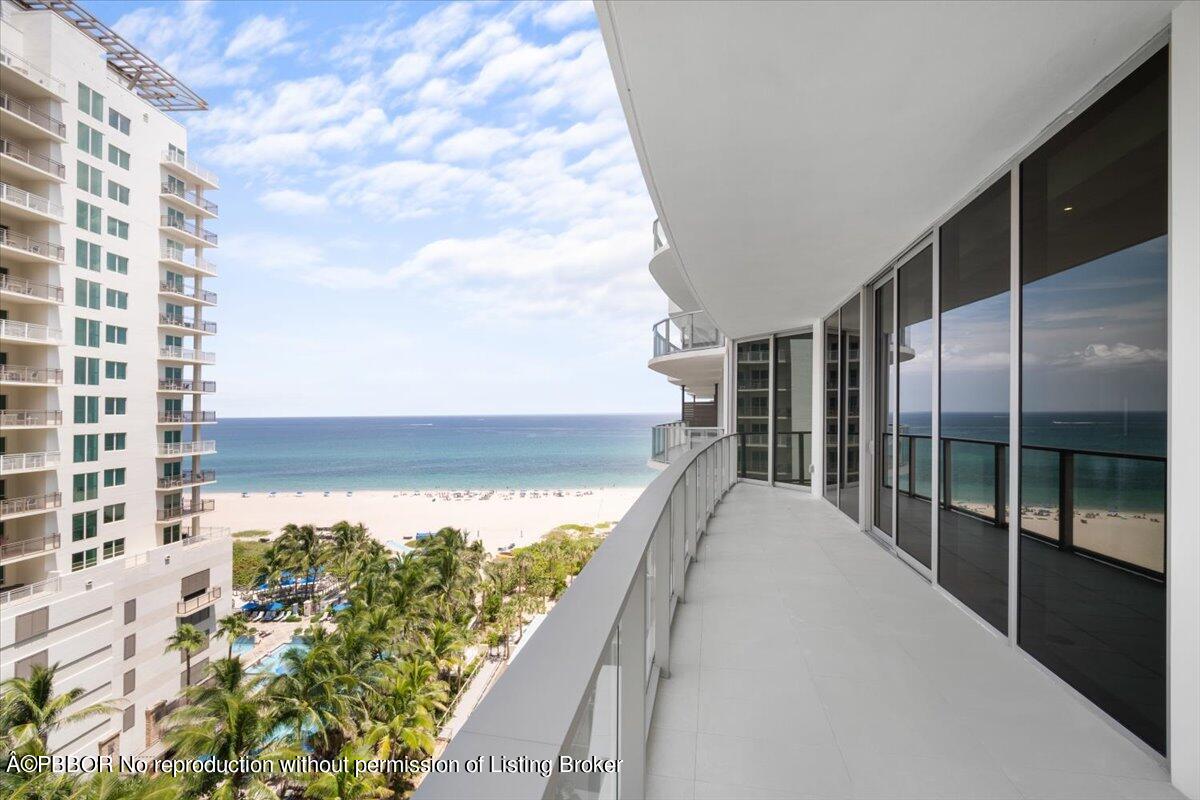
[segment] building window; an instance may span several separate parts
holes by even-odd
[[[71,561],[71,571],[76,572],[88,568],[94,567],[97,562],[97,548],[91,548],[84,551],[72,554]]]
[[[128,257],[120,256],[110,252],[107,255],[107,270],[121,274],[128,274]]]
[[[774,478],[776,482],[804,485],[811,485],[810,467],[813,453],[812,424],[812,333],[776,337],[773,380],[774,404]]]
[[[123,659],[126,660],[133,658],[136,653],[136,633],[131,633],[124,638],[123,647]]]
[[[106,289],[106,306],[121,309],[127,309],[128,303],[128,294],[123,291],[112,289]]]
[[[81,161],[77,161],[77,188],[97,196],[102,196],[103,175],[100,169],[92,167]]]
[[[122,239],[128,239],[129,235],[129,224],[122,220],[109,216],[107,219],[107,230],[108,234],[117,236]]]
[[[115,344],[127,344],[127,328],[121,326],[105,325],[105,342]]]
[[[103,511],[103,522],[110,523],[120,521],[125,519],[125,503],[118,503],[104,506]],[[116,540],[120,542],[123,553],[124,539]]]
[[[124,485],[126,481],[126,468],[111,468],[104,470],[103,476],[103,484],[106,488],[111,487]]]
[[[81,200],[76,200],[76,207],[77,211],[76,220],[77,227],[97,234],[101,233],[102,228],[101,223],[102,213],[100,208]]]
[[[181,527],[178,523],[173,525],[167,526],[163,529],[162,538],[162,544],[165,545],[180,541],[181,537]]]
[[[116,361],[105,361],[105,377],[109,379],[122,380],[126,380],[127,368],[127,363]]]
[[[75,385],[99,385],[99,359],[94,358],[74,357],[74,381]]]
[[[78,107],[80,111],[93,117],[98,120],[103,121],[104,117],[104,97],[81,82],[78,86]]]
[[[99,422],[99,397],[77,396],[73,398],[74,410],[74,416],[73,421],[77,424],[86,424]]]
[[[110,107],[108,115],[108,122],[109,126],[128,136],[130,129],[130,119]]]
[[[105,397],[105,415],[124,415],[126,412],[127,399],[123,397]]]
[[[100,322],[96,320],[91,320],[76,317],[75,320],[75,345],[83,347],[100,347]]]
[[[124,450],[126,447],[126,433],[106,433],[104,436],[104,447],[105,451],[111,451]]]
[[[130,154],[111,144],[108,147],[108,161],[127,171],[130,167]],[[99,155],[94,152],[93,155]]]
[[[83,279],[77,278],[75,281],[75,305],[81,307],[99,310],[100,306],[100,284]]]
[[[82,463],[96,461],[99,457],[99,438],[98,434],[73,435],[73,463]]]
[[[100,245],[94,243],[90,243],[84,240],[76,239],[76,255],[75,262],[77,267],[88,269],[92,271],[99,271],[100,267],[101,249]]]
[[[77,145],[80,150],[97,158],[103,158],[103,134],[99,131],[94,130],[84,123],[80,121],[77,125]]]
[[[73,502],[78,502],[96,499],[98,495],[98,473],[82,473],[73,476],[73,493],[72,498]]]
[[[736,348],[736,424],[739,437],[739,472],[742,477],[760,480],[768,480],[769,393],[770,389],[770,342],[766,339],[739,343]]]
[[[72,515],[72,542],[82,541],[89,538],[94,538],[97,534],[97,511],[92,511],[77,513]]]
[[[137,603],[136,598],[128,600],[124,602],[123,624],[130,624],[137,620]]]
[[[108,197],[116,201],[125,205],[129,205],[130,199],[129,188],[120,184],[110,180],[108,183]]]

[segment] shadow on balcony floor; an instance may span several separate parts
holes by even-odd
[[[1168,783],[1167,770],[991,632],[938,595],[924,580],[862,534],[830,505],[802,493],[738,484],[719,507],[687,578],[686,603],[678,608],[671,639],[671,678],[661,680],[648,745],[648,798],[819,797],[944,798],[1067,797],[1110,798],[1181,797]]]

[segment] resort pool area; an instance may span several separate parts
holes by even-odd
[[[285,670],[282,661],[285,653],[294,650],[305,654],[310,646],[298,637],[294,637],[292,640],[276,648],[260,661],[250,667],[248,671],[253,674],[259,674],[268,673],[276,675],[284,674]]]
[[[236,638],[232,646],[232,656],[238,656],[243,655],[251,651],[255,644],[255,639],[251,636],[242,636]]]

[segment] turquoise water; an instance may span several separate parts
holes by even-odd
[[[204,461],[217,471],[219,491],[240,491],[456,489],[546,489],[646,485],[657,472],[647,467],[652,425],[670,421],[670,415],[610,415],[223,419],[203,434],[216,440],[218,453]]]
[[[255,642],[254,636],[243,636],[235,639],[232,648],[232,653],[235,657],[246,654],[253,649]]]
[[[294,650],[304,653],[309,649],[309,645],[299,638],[294,638],[290,641],[274,649],[259,662],[249,668],[249,672],[256,674],[267,673],[278,675],[284,674],[285,670],[282,661],[285,653]]]

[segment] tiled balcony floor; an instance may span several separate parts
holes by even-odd
[[[829,504],[803,493],[738,484],[719,507],[688,574],[685,603],[679,605],[671,636],[671,678],[660,681],[648,748],[648,798],[1087,798],[1177,798],[1165,768],[979,623],[952,605],[916,574],[861,533]]]

